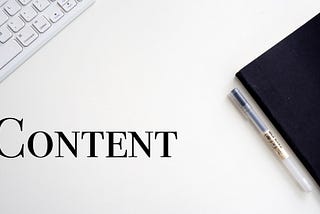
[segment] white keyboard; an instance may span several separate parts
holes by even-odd
[[[73,20],[91,5],[95,0],[0,0],[0,82],[10,74],[19,66]]]

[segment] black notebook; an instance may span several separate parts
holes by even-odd
[[[319,14],[283,40],[270,49],[238,72],[236,75],[261,108],[277,129],[288,144],[308,170],[318,184],[320,186],[320,14]]]

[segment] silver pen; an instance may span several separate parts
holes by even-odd
[[[282,162],[292,176],[305,192],[312,192],[312,187],[304,174],[299,168],[297,164],[275,137],[266,125],[264,121],[260,118],[246,99],[242,94],[239,89],[236,88],[231,91],[229,95],[232,100],[241,111],[246,115],[259,131],[265,139],[268,144],[269,144],[271,148]]]

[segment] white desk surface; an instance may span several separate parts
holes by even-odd
[[[75,159],[69,156],[64,159],[48,158],[40,160],[30,157],[12,160],[1,159],[0,174],[1,195],[0,199],[1,213],[84,213],[219,213],[223,214],[236,213],[265,213],[320,214],[320,196],[318,187],[312,194],[303,193],[266,146],[260,136],[239,113],[226,97],[230,89],[240,85],[233,77],[237,71],[317,14],[320,10],[320,2],[316,0],[311,1],[287,0],[242,1],[194,0],[120,0],[114,1],[98,0],[93,6],[38,52],[0,85],[0,118],[13,117],[24,119],[24,132],[20,135],[1,134],[1,142],[25,140],[30,133],[41,129],[51,133],[55,130],[69,131],[76,130],[121,130],[125,131],[178,130],[179,141],[171,147],[172,159],[148,158],[113,160],[101,157],[96,159],[81,158]]]

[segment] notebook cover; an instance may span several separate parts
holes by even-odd
[[[277,129],[319,185],[320,185],[320,15],[318,15],[256,59],[248,65],[239,71],[236,75],[261,108]]]

